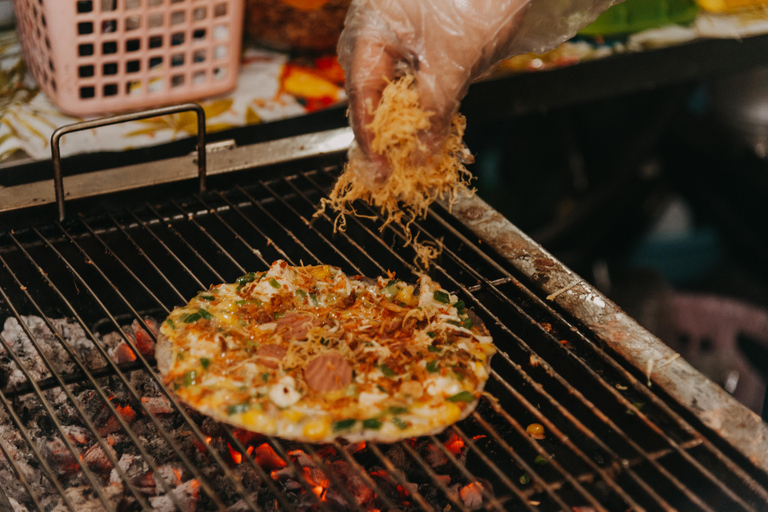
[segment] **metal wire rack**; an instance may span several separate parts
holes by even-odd
[[[404,279],[415,279],[414,255],[397,229],[380,230],[378,220],[351,217],[346,232],[334,233],[332,219],[326,215],[312,221],[316,206],[338,174],[338,166],[261,180],[254,184],[198,195],[183,201],[170,200],[39,227],[11,229],[0,235],[0,318],[15,319],[45,368],[43,379],[35,376],[14,343],[0,335],[1,355],[24,376],[0,391],[0,403],[17,437],[0,439],[0,450],[17,483],[0,487],[0,503],[21,500],[23,506],[43,510],[52,503],[76,512],[84,494],[105,510],[162,508],[158,497],[166,496],[171,508],[235,510],[471,510],[480,506],[493,510],[763,510],[768,504],[765,475],[706,431],[659,390],[648,387],[626,363],[601,347],[590,330],[554,307],[512,266],[477,243],[472,233],[445,210],[436,208],[414,226],[422,240],[443,240],[445,249],[431,273],[437,281],[456,292],[487,324],[498,346],[486,395],[475,413],[441,435],[389,445],[348,445],[312,446],[250,436],[226,426],[211,427],[203,417],[183,407],[162,384],[152,358],[125,326],[133,322],[152,337],[153,323],[212,283],[230,282],[246,272],[265,268],[276,258],[295,264],[335,264],[352,274],[375,276],[391,270]],[[35,437],[43,427],[62,443],[62,453],[75,462],[76,470],[65,475]],[[60,319],[67,319],[91,340],[96,355],[90,363],[71,347]],[[70,371],[60,372],[32,319],[39,318],[69,363]],[[105,332],[115,332],[136,357],[134,361],[118,362],[103,343]],[[129,455],[145,462],[156,483],[151,490],[120,460]],[[254,448],[268,446],[282,463],[275,470],[254,455]],[[156,411],[145,398],[150,386],[168,405],[168,410]],[[534,422],[544,426],[545,439],[533,439],[525,429]],[[88,442],[78,443],[68,430],[72,424],[84,429]],[[90,464],[88,454],[96,445],[103,455],[99,464]],[[350,471],[373,493],[363,493],[351,482]],[[178,469],[177,478],[162,469],[168,463]],[[110,435],[103,434],[105,421],[115,423]],[[72,482],[88,492],[71,493]],[[40,481],[30,480],[30,468],[34,468]]]

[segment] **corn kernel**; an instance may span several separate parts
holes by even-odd
[[[244,412],[241,416],[241,421],[246,424],[255,426],[260,423],[263,417],[262,413],[252,410]]]
[[[323,439],[329,434],[331,425],[327,418],[319,418],[311,420],[304,426],[303,431],[304,436],[305,436],[311,440],[316,441]]]
[[[399,291],[395,297],[395,302],[402,302],[409,306],[413,306],[418,302],[418,298],[415,298],[413,294],[414,290],[414,286],[409,285]]]
[[[310,268],[310,273],[317,279],[322,280],[327,279],[330,275],[330,268],[327,264],[322,266],[315,266]]]
[[[462,410],[458,405],[454,403],[447,402],[444,404],[445,416],[445,420],[450,423],[458,422],[461,417]]]
[[[287,410],[282,412],[282,416],[290,421],[295,423],[300,421],[303,417],[303,413],[299,411],[295,410]]]

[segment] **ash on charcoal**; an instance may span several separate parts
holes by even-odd
[[[200,485],[197,480],[192,479],[179,486],[172,492],[184,510],[194,512],[196,509]],[[164,495],[163,496],[153,497],[149,499],[151,505],[159,512],[172,512],[178,510],[170,496]]]
[[[51,376],[42,359],[17,319],[12,317],[5,320],[1,335],[8,344],[11,350],[20,360],[33,379],[41,380]],[[36,316],[22,316],[21,319],[30,331],[46,357],[58,373],[72,373],[76,368],[75,364],[65,350],[61,347],[58,339],[41,318]],[[56,330],[60,333],[67,344],[89,369],[103,366],[105,362],[79,324],[66,319],[55,319],[51,321]],[[24,383],[26,379],[4,348],[0,346],[0,374],[6,374],[8,379],[0,383],[1,387],[12,387]]]

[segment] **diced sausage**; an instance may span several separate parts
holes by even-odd
[[[281,318],[276,321],[276,332],[281,333],[286,340],[302,340],[307,338],[309,330],[322,324],[321,320],[314,315],[308,312],[289,311]]]
[[[262,345],[257,350],[257,355],[259,363],[270,368],[276,368],[279,366],[279,362],[284,358],[287,353],[287,349],[279,345],[272,344],[270,345]]]
[[[321,393],[325,393],[345,388],[352,382],[352,367],[340,353],[335,351],[331,351],[318,356],[307,365],[304,371],[304,376],[308,386],[311,390]]]

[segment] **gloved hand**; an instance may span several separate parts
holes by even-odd
[[[541,52],[554,47],[572,36],[618,0],[353,0],[339,44],[339,59],[346,73],[346,88],[350,103],[350,120],[362,158],[367,161],[364,180],[370,184],[382,184],[391,173],[384,158],[371,152],[372,133],[365,127],[372,121],[371,109],[375,109],[388,79],[393,79],[397,65],[403,62],[414,76],[423,109],[434,112],[431,129],[421,137],[428,148],[440,148],[448,133],[451,121],[470,84],[504,58],[529,51]]]

